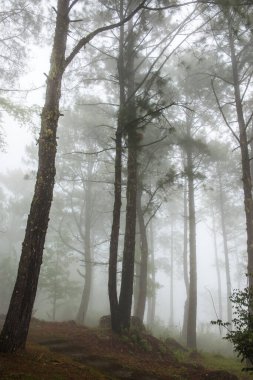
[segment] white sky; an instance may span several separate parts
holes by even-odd
[[[33,138],[30,127],[23,126],[16,120],[3,114],[3,128],[6,144],[6,152],[0,152],[0,167],[1,173],[5,172],[9,170],[23,166],[22,162],[22,158],[24,155],[26,145],[30,144]],[[45,84],[46,76],[43,74],[48,72],[50,51],[48,48],[44,48],[33,46],[30,51],[32,55],[29,60],[29,73],[20,79],[20,89],[24,90],[41,87]],[[21,100],[22,104],[26,106],[37,105],[41,107],[43,106],[44,88],[29,92],[25,98],[26,99]],[[23,96],[23,92],[19,94]]]
[[[27,143],[31,142],[32,137],[30,132],[25,129],[18,126],[17,123],[9,118],[4,119],[5,125],[4,123],[4,128],[6,135],[6,152],[0,152],[0,167],[1,173],[5,172],[12,169],[19,168],[22,164],[22,158],[24,155],[25,147]],[[7,131],[6,122],[8,122],[8,129]]]

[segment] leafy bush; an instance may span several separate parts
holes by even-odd
[[[253,304],[253,292],[252,288],[247,287],[242,290],[237,289],[233,291],[232,295],[230,299],[232,303],[234,317],[232,321],[232,325],[219,319],[216,321],[211,321],[211,323],[216,325],[221,326],[227,329],[227,335],[223,338],[233,343],[234,350],[241,359],[241,361],[247,360],[247,363],[252,366],[243,369],[249,371],[253,371]]]

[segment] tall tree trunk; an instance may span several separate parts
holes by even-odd
[[[249,278],[248,276],[249,287],[253,286],[253,215],[252,183],[251,177],[250,164],[248,145],[247,131],[243,112],[242,99],[240,89],[240,84],[236,54],[234,42],[234,34],[232,24],[233,20],[231,15],[228,15],[228,20],[229,42],[230,46],[232,67],[233,79],[234,91],[236,107],[237,117],[239,129],[239,135],[241,155],[242,171],[242,176],[244,196],[244,200],[246,220],[247,242],[248,266],[248,270]]]
[[[169,323],[169,327],[173,328],[174,326],[174,239],[173,232],[174,234],[173,227],[173,221],[171,221],[171,234],[170,261],[170,269],[171,267],[170,274],[170,310]]]
[[[150,238],[149,242],[150,248],[150,272],[151,276],[150,281],[150,294],[148,300],[147,325],[151,328],[152,328],[154,324],[155,320],[156,296],[156,283],[155,270],[154,249],[154,239],[153,224],[151,220],[150,225],[150,232],[149,234]]]
[[[213,206],[211,208],[212,225],[212,229],[214,242],[215,264],[216,272],[217,276],[218,296],[218,319],[221,319],[222,321],[222,297],[221,278],[220,268],[218,254],[217,236],[216,231],[215,218]]]
[[[253,122],[251,123],[250,140],[250,168],[251,180],[253,180]]]
[[[189,215],[189,242],[190,260],[189,293],[189,299],[187,333],[187,346],[190,348],[195,349],[197,348],[196,335],[197,303],[197,269],[196,246],[196,227],[195,208],[194,185],[194,174],[193,165],[192,148],[190,140],[191,138],[191,128],[190,123],[187,123],[187,132],[189,140],[189,144],[187,150],[187,166],[188,188]]]
[[[121,286],[119,300],[119,306],[120,322],[121,328],[126,329],[130,328],[130,322],[133,290],[134,268],[135,246],[136,216],[137,181],[137,153],[138,145],[136,129],[137,127],[137,122],[135,98],[135,79],[134,56],[134,42],[133,23],[131,19],[128,24],[128,42],[126,54],[127,58],[127,122],[126,129],[128,141],[127,179],[126,200],[127,198],[126,213],[125,234],[122,267],[122,273]]]
[[[54,180],[55,176],[56,136],[58,121],[60,115],[59,108],[59,102],[61,94],[61,85],[65,62],[65,53],[69,22],[69,0],[58,0],[56,24],[51,60],[50,69],[47,81],[45,104],[42,111],[41,120],[41,128],[39,140],[39,158],[38,169],[33,199],[28,217],[27,224],[16,281],[9,308],[0,338],[0,352],[13,352],[20,348],[24,348],[26,341],[35,298],[42,259],[45,239],[48,226],[49,216],[53,194]]]
[[[224,203],[225,201],[223,193],[222,180],[221,175],[218,168],[219,193],[219,204],[221,220],[222,235],[223,241],[223,245],[225,261],[226,282],[227,292],[227,319],[230,324],[232,323],[232,307],[230,299],[232,293],[231,288],[231,284],[230,267],[229,260],[228,243],[227,232],[225,218],[225,214]]]
[[[84,324],[85,322],[86,317],[90,298],[91,291],[92,277],[92,266],[91,262],[90,262],[85,261],[85,268],[84,285],[80,304],[76,319],[77,324]]]
[[[130,323],[133,289],[134,267],[135,241],[136,215],[136,199],[137,183],[136,185],[137,177],[137,155],[136,138],[135,133],[129,133],[128,146],[128,169],[127,192],[127,199],[126,222],[124,245],[123,255],[122,270],[121,291],[120,289],[119,306],[121,328],[130,328]]]
[[[92,282],[92,263],[91,240],[91,229],[92,207],[92,173],[94,164],[90,159],[88,162],[87,181],[84,181],[83,177],[83,187],[85,188],[85,192],[84,199],[85,197],[84,226],[84,261],[85,269],[84,280],[84,284],[81,301],[77,315],[76,321],[80,324],[84,324],[86,317],[90,298]]]
[[[236,108],[237,118],[239,129],[239,139],[241,155],[242,177],[244,196],[244,203],[246,219],[247,243],[247,247],[248,265],[247,269],[248,279],[248,287],[252,292],[253,286],[253,208],[252,187],[252,183],[250,162],[248,142],[247,129],[244,117],[240,84],[236,51],[234,41],[234,36],[232,15],[228,11],[227,15],[229,36],[229,40],[231,56],[235,102]],[[253,331],[252,321],[248,326],[250,331]],[[253,312],[252,307],[249,307],[249,313],[252,317]],[[253,358],[248,358],[249,362],[253,363]],[[249,318],[249,320],[253,318]]]
[[[143,183],[139,182],[137,193],[137,214],[139,227],[141,247],[140,273],[139,282],[138,303],[137,301],[136,316],[143,322],[144,317],[146,301],[147,297],[147,288],[148,266],[148,245],[146,229],[143,212],[141,207],[142,189],[142,184]]]
[[[184,307],[184,315],[182,332],[182,336],[185,342],[186,342],[187,338],[187,333],[188,313],[188,309],[189,287],[189,283],[188,262],[188,213],[187,206],[188,208],[187,189],[187,179],[185,176],[184,187],[184,214],[183,212],[184,218],[184,236],[183,257],[183,265],[184,281],[186,293],[186,297]]]
[[[134,316],[137,316],[137,312],[139,296],[140,286],[140,276],[141,256],[141,243],[139,227],[138,223],[136,221],[136,229],[135,248],[135,265],[134,272],[135,270],[134,277],[134,282],[133,297],[133,301],[134,307],[133,305],[134,312]],[[137,213],[137,218],[138,216],[138,211]],[[138,200],[138,195],[137,198]]]
[[[121,205],[122,205],[121,197],[122,187],[122,136],[124,125],[125,94],[125,76],[124,53],[124,24],[120,28],[119,51],[119,56],[117,65],[119,78],[120,103],[117,128],[115,142],[116,151],[115,156],[115,166],[114,195],[113,217],[110,241],[109,269],[108,278],[108,289],[110,305],[111,323],[112,330],[116,332],[120,332],[120,326],[117,289],[117,268],[118,250],[120,226]],[[123,0],[120,0],[120,19],[123,20]]]

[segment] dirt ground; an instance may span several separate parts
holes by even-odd
[[[30,329],[26,351],[13,354],[0,354],[0,379],[6,380],[10,379],[29,380],[78,380],[85,379],[94,380],[99,379],[115,380],[119,379],[140,380],[202,380],[206,379],[221,380],[235,380],[239,378],[223,370],[207,370],[201,363],[201,355],[197,353],[192,353],[188,355],[189,360],[185,361],[179,360],[177,356],[185,356],[186,349],[172,339],[165,341],[159,340],[147,333],[134,330],[128,334],[120,337],[114,334],[108,329],[93,329],[79,326],[73,321],[61,323],[57,322],[46,322],[33,319]]]

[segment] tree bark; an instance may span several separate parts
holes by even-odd
[[[22,250],[17,277],[9,308],[0,338],[0,352],[13,352],[20,348],[24,348],[26,341],[35,298],[42,259],[45,239],[48,226],[50,208],[53,196],[53,191],[55,174],[56,136],[58,121],[60,115],[59,108],[59,102],[61,94],[61,87],[62,77],[64,70],[66,45],[69,22],[69,0],[62,1],[58,0],[58,5],[54,40],[50,64],[50,69],[47,81],[45,104],[42,111],[41,120],[41,128],[39,140],[39,162],[34,194],[27,222],[25,237],[22,246]]]
[[[93,167],[94,163],[90,160],[88,162],[87,181],[83,182],[83,186],[85,189],[85,194],[84,198],[85,203],[84,220],[84,263],[85,267],[84,284],[81,301],[80,304],[76,319],[77,323],[84,324],[86,317],[90,298],[92,283],[92,263],[91,240],[91,229],[92,207],[92,175]]]
[[[134,316],[137,316],[137,311],[139,298],[140,284],[140,277],[141,257],[141,241],[139,227],[138,222],[136,222],[136,228],[135,249],[135,259],[134,278],[133,299],[133,310]],[[137,213],[137,219],[138,217],[138,211]],[[138,195],[137,194],[137,198],[138,199]],[[138,203],[138,201],[137,199],[137,203]],[[138,188],[137,191],[138,193]]]
[[[229,259],[228,242],[226,225],[225,218],[225,212],[224,205],[225,201],[223,193],[222,182],[221,174],[220,173],[218,168],[219,193],[219,204],[221,220],[221,227],[222,231],[223,245],[225,261],[226,282],[227,292],[227,320],[231,325],[232,323],[232,307],[230,299],[231,295],[232,295],[231,286],[230,266]]]
[[[253,180],[253,123],[251,123],[250,140],[250,168],[251,180]]]
[[[149,242],[150,248],[150,272],[151,276],[150,281],[151,282],[150,289],[150,293],[148,300],[147,324],[151,329],[154,325],[155,319],[156,297],[156,283],[155,270],[154,249],[154,238],[153,225],[151,220],[150,225],[150,232],[149,234],[150,238]]]
[[[108,290],[110,306],[111,320],[111,326],[113,331],[120,332],[120,325],[118,305],[117,284],[117,268],[118,250],[120,226],[121,205],[122,205],[121,197],[122,187],[122,137],[124,121],[123,114],[124,116],[125,98],[125,76],[124,53],[124,24],[120,28],[119,51],[119,56],[117,65],[118,69],[119,81],[120,103],[117,128],[115,142],[116,151],[115,156],[115,166],[114,195],[113,217],[110,241],[109,267],[108,280]],[[123,19],[123,0],[120,0],[120,19]]]
[[[188,311],[189,283],[188,262],[188,213],[187,206],[188,208],[187,191],[187,178],[185,178],[184,187],[184,236],[183,257],[183,266],[184,280],[186,293],[186,297],[184,307],[184,315],[182,332],[182,336],[185,342],[186,342],[187,338],[187,331],[188,315]]]
[[[148,266],[148,245],[146,229],[143,212],[141,205],[142,189],[142,185],[140,181],[139,183],[137,193],[137,214],[139,227],[141,247],[140,273],[139,282],[139,288],[137,304],[136,312],[136,316],[143,322],[145,310],[146,301],[147,297],[147,288]]]
[[[241,94],[240,89],[240,84],[236,54],[234,42],[234,35],[232,25],[232,16],[228,14],[228,21],[229,41],[231,54],[231,58],[233,78],[234,91],[238,124],[239,128],[239,135],[241,155],[242,173],[242,177],[244,196],[244,201],[246,220],[247,242],[248,268],[248,284],[251,289],[253,286],[253,218],[253,210],[252,187],[252,183],[250,167],[249,151],[248,146],[247,130],[244,118]]]
[[[218,297],[218,306],[219,308],[218,313],[218,318],[222,320],[222,296],[221,277],[220,268],[218,254],[217,237],[216,230],[215,219],[214,210],[212,206],[211,208],[212,224],[212,228],[214,243],[215,263],[217,277]]]
[[[137,155],[138,145],[136,129],[137,127],[137,120],[135,98],[135,79],[134,56],[134,42],[133,23],[131,19],[128,24],[128,41],[126,53],[127,67],[127,79],[126,83],[127,87],[127,98],[126,102],[127,106],[127,124],[125,125],[127,134],[128,146],[127,175],[127,183],[126,196],[127,200],[126,211],[126,218],[124,244],[123,254],[121,286],[119,300],[119,312],[121,329],[129,329],[130,323],[133,290],[134,270],[135,246],[136,218],[137,181]]]
[[[174,327],[174,246],[173,225],[173,221],[171,221],[171,238],[170,257],[170,269],[171,267],[170,274],[170,310],[169,323],[169,327],[172,328]]]
[[[189,240],[190,260],[189,293],[187,334],[187,346],[190,348],[195,349],[197,348],[196,333],[197,303],[197,270],[196,247],[196,227],[195,208],[194,185],[194,176],[193,165],[192,148],[190,141],[187,149],[187,166],[188,188],[189,219]],[[187,123],[187,131],[189,142],[191,138],[191,128],[189,123]]]
[[[128,161],[127,168],[128,172],[127,185],[127,198],[126,221],[123,256],[122,269],[121,289],[120,290],[119,305],[120,321],[121,329],[129,329],[130,323],[132,300],[133,290],[134,268],[135,246],[136,213],[136,204],[137,182],[137,156],[136,135],[135,130],[128,133]]]

